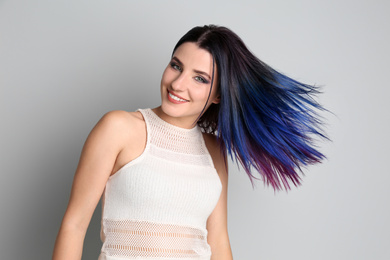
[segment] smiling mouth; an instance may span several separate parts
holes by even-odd
[[[181,98],[180,98],[168,91],[168,96],[172,99],[179,102],[187,102],[189,101]]]

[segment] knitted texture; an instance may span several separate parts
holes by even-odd
[[[101,237],[103,244],[99,260],[141,259],[200,260],[209,260],[211,255],[210,247],[207,242],[207,234],[206,225],[207,219],[215,207],[220,195],[222,187],[219,177],[214,167],[211,157],[206,148],[201,130],[198,126],[191,129],[185,129],[171,125],[160,118],[150,109],[140,110],[145,120],[147,132],[147,140],[145,150],[139,157],[128,163],[108,179],[103,197],[103,205]]]

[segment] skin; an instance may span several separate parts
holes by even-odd
[[[175,52],[170,62],[164,71],[161,82],[161,97],[162,103],[160,108],[155,110],[162,119],[172,124],[185,128],[192,128],[205,105],[210,91],[213,63],[211,54],[205,50],[201,49],[194,43],[183,43]],[[206,110],[212,103],[219,103],[219,98],[215,84],[215,79],[209,101],[206,106]],[[176,104],[169,101],[168,92],[189,101],[181,104]]]
[[[70,199],[56,241],[52,260],[79,260],[82,256],[82,249],[85,235],[93,213],[103,193],[108,178],[129,162],[141,155],[146,145],[146,127],[145,122],[140,112],[112,111],[104,115],[92,130],[85,142],[74,178]],[[206,102],[211,85],[212,65],[212,58],[210,54],[193,43],[184,43],[176,51],[171,61],[165,70],[161,82],[161,93],[162,101],[161,106],[152,110],[164,120],[174,125],[184,128],[194,128],[194,123]],[[214,136],[204,133],[204,139],[222,183],[222,191],[218,203],[207,221],[208,239],[212,253],[211,260],[231,260],[232,256],[227,229],[227,166]],[[207,107],[214,103],[220,102],[214,85]],[[177,103],[168,98],[168,92],[178,95],[187,101]]]

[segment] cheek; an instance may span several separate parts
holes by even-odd
[[[197,100],[203,104],[207,101],[207,98],[209,94],[209,91],[210,89],[206,87],[207,88],[203,88],[199,86],[194,86],[194,88],[192,88],[191,94],[193,98]]]
[[[161,80],[161,84],[163,85],[166,84],[167,80],[167,69],[165,69],[162,76]]]
[[[161,84],[166,86],[166,87],[172,83],[175,79],[177,76],[175,72],[169,67],[167,67],[164,71],[162,76],[161,83]]]

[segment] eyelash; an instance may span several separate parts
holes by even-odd
[[[180,71],[181,73],[182,69],[178,64],[177,64],[173,62],[171,62],[170,66],[174,69]]]
[[[204,83],[208,84],[209,82],[202,77],[198,76],[197,77],[196,75],[195,80],[201,83]]]
[[[197,76],[196,75],[195,80],[201,83],[207,84],[210,82],[208,81],[202,77],[201,76]],[[171,62],[170,66],[174,69],[180,71],[181,73],[182,69],[178,64],[177,64],[173,62]]]

